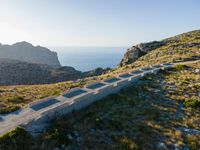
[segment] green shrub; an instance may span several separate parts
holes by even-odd
[[[20,127],[17,127],[17,128],[4,135],[0,137],[0,150],[30,150],[30,148],[32,140],[31,135],[26,132],[24,128]]]
[[[68,143],[69,145],[70,141],[67,136],[68,130],[68,129],[65,125],[65,128],[64,128],[59,125],[54,126],[56,127],[50,128],[48,131],[46,135],[45,133],[45,140],[50,141],[56,145],[54,146],[59,146],[59,143]],[[55,142],[52,142],[53,141]]]
[[[194,98],[190,99],[184,102],[184,105],[187,107],[200,107],[200,100],[198,99],[197,99]]]
[[[24,98],[20,96],[17,95],[17,96],[12,97],[8,99],[9,101],[10,102],[18,104],[23,102],[24,100]]]
[[[20,109],[20,106],[14,105],[9,105],[5,107],[4,107],[0,110],[0,114],[6,114],[17,110]]]
[[[185,65],[176,65],[173,69],[176,71],[180,71],[185,69],[187,66]]]
[[[118,149],[129,150],[138,150],[138,146],[132,139],[125,137],[121,139],[121,142],[119,147],[121,147]]]

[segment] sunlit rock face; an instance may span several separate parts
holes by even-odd
[[[130,64],[137,60],[140,57],[157,48],[164,45],[166,43],[162,42],[154,41],[153,42],[143,43],[133,46],[127,50],[127,51],[121,61],[119,65],[120,66],[124,66],[128,64]]]
[[[0,43],[0,58],[14,59],[31,63],[35,63],[48,65],[55,68],[61,67],[60,63],[58,59],[57,54],[56,52],[53,52],[48,49],[44,47],[38,46],[33,46],[32,44],[25,42],[20,42],[12,45],[1,45]]]

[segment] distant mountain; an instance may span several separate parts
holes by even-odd
[[[26,84],[24,85],[31,84],[40,84],[53,83],[71,80],[81,79],[81,78],[93,76],[98,75],[105,73],[108,69],[103,70],[105,69],[100,68],[90,71],[86,72],[82,72],[77,70],[72,67],[67,66],[56,68],[52,67],[48,65],[42,64],[30,63],[17,60],[11,59],[0,58],[0,85],[17,85]]]
[[[13,59],[23,61],[30,63],[45,64],[55,68],[61,67],[60,63],[58,59],[57,54],[56,52],[53,52],[46,48],[45,47],[37,46],[36,47],[31,44],[27,42],[20,42],[12,45],[4,45],[0,44],[0,58]]]

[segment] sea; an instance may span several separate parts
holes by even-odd
[[[52,50],[56,52],[57,52],[59,60],[62,66],[71,66],[75,68],[77,70],[84,71],[82,72],[92,70],[99,67],[105,68],[109,67],[110,68],[115,68],[119,63],[127,49],[127,47],[48,47]]]

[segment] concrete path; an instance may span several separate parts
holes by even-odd
[[[132,70],[126,73],[118,75],[118,77],[114,77],[109,79],[105,79],[104,81],[96,83],[89,85],[84,88],[80,89],[81,88],[76,88],[71,90],[66,93],[63,93],[61,96],[30,103],[28,107],[9,114],[7,115],[0,115],[0,135],[2,135],[6,133],[20,125],[25,125],[34,120],[36,120],[41,117],[41,114],[47,114],[51,112],[51,110],[64,106],[67,107],[71,105],[76,102],[77,103],[81,103],[81,99],[86,96],[92,93],[96,92],[100,92],[114,85],[120,85],[127,81],[131,81],[132,79],[136,79],[149,73],[152,73],[161,69],[165,69],[173,66],[179,64],[187,64],[194,63],[200,61],[200,60],[195,60],[197,61],[191,61],[183,62],[168,64],[164,64],[153,66],[146,68],[142,68],[139,70],[134,71]]]

